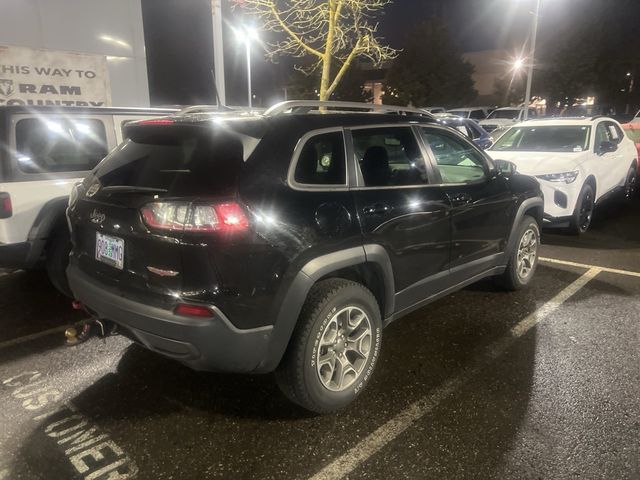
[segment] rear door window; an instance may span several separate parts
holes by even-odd
[[[425,162],[411,128],[407,127],[390,127],[386,128],[360,129],[352,131],[355,152],[366,187],[403,186],[423,185],[428,183],[428,175]]]
[[[102,121],[97,119],[73,119],[58,117],[46,118],[27,118],[17,121],[15,129],[16,135],[17,165],[21,172],[31,174],[44,173],[89,171],[94,168],[101,159],[107,155],[108,147],[106,130]]]

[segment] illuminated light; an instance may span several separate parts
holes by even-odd
[[[518,58],[513,62],[513,66],[512,66],[514,71],[518,71],[522,69],[524,66],[524,61],[522,58]]]
[[[233,28],[233,30],[237,40],[242,43],[253,41],[259,41],[258,30],[252,27],[243,26],[239,28]]]
[[[48,121],[46,124],[47,128],[51,131],[55,133],[60,134],[64,133],[64,131],[63,126],[56,122],[52,122]]]
[[[89,125],[82,123],[78,123],[74,124],[76,130],[80,133],[81,133],[85,135],[91,134],[91,128]]]
[[[128,43],[120,39],[113,37],[109,35],[100,35],[98,38],[103,41],[111,44],[119,46],[124,48],[131,49],[131,45]]]
[[[112,62],[118,62],[125,61],[130,59],[130,57],[122,56],[113,56],[107,55],[109,56],[106,56],[107,61]]]
[[[143,120],[135,122],[131,122],[135,125],[168,125],[173,124],[176,122],[175,121],[169,118],[159,118],[157,119],[153,119]]]

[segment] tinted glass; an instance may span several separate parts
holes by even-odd
[[[236,137],[223,133],[216,134],[205,128],[200,132],[195,129],[161,127],[157,129],[149,129],[149,135],[138,132],[130,139],[125,141],[106,158],[98,167],[95,173],[103,187],[114,186],[127,186],[165,190],[168,195],[191,196],[229,193],[234,187],[243,163],[243,143]]]
[[[591,129],[589,126],[537,126],[535,127],[517,127],[511,128],[508,132],[498,139],[492,149],[496,151],[531,151],[554,152],[580,152],[588,149]]]
[[[428,183],[426,167],[416,140],[411,129],[406,127],[357,130],[353,131],[354,148],[366,186],[400,186],[419,185]]]
[[[422,128],[421,132],[425,141],[429,144],[437,163],[437,166],[442,178],[443,183],[468,183],[480,180],[485,177],[485,161],[481,154],[470,145],[462,140],[444,132]]]
[[[298,159],[295,172],[295,181],[300,184],[317,185],[346,185],[345,152],[342,132],[333,132],[312,137],[306,143]]]
[[[469,118],[476,120],[480,120],[485,118],[486,117],[483,111],[481,110],[475,110],[471,112],[470,113]]]
[[[496,110],[489,115],[488,119],[517,119],[520,112],[520,110],[514,109],[507,110]]]
[[[101,120],[93,119],[82,119],[74,120],[59,118],[41,119],[33,118],[19,120],[16,125],[17,159],[19,169],[26,173],[70,172],[91,170],[108,152],[105,128]]]
[[[620,143],[624,137],[624,135],[620,128],[615,124],[611,122],[606,123],[611,141],[615,143]]]

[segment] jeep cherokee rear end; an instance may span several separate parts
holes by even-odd
[[[382,325],[438,296],[419,295],[427,285],[440,295],[485,276],[503,273],[514,260],[515,244],[531,250],[538,243],[535,213],[542,203],[536,181],[522,177],[511,192],[507,178],[494,177],[491,202],[495,203],[498,188],[516,222],[512,227],[501,222],[500,229],[513,232],[498,243],[509,250],[489,256],[490,264],[473,263],[473,273],[442,277],[449,267],[450,205],[447,190],[436,185],[433,168],[426,166],[426,151],[419,143],[417,124],[434,125],[432,120],[396,115],[300,114],[236,118],[191,114],[130,125],[129,139],[100,163],[71,196],[68,214],[73,245],[68,272],[72,292],[94,316],[116,322],[125,333],[148,348],[198,369],[256,373],[274,371],[285,394],[312,411],[325,412],[344,406],[356,397],[369,379],[379,353]],[[440,257],[443,270],[427,282],[405,279],[391,264],[434,254]],[[359,203],[366,197],[381,202],[387,197],[413,201],[418,187],[406,184],[428,180],[432,185],[422,202],[412,201],[394,210]],[[375,131],[359,153],[353,147],[351,130],[381,124],[385,130]],[[389,169],[391,187],[375,186],[363,196],[358,193],[359,182],[382,178],[380,169]],[[445,133],[487,163],[473,173],[489,168],[490,160],[467,140],[447,129]],[[401,250],[394,251],[372,241],[378,234],[404,237]],[[469,211],[466,202],[456,207],[467,217],[475,210],[486,219],[492,211],[476,202]],[[376,217],[376,235],[366,236],[361,215]],[[417,264],[411,270],[416,275],[439,269]],[[535,250],[527,270],[527,284],[535,268]],[[411,287],[397,293],[395,278]],[[417,297],[412,305],[401,303],[408,297]],[[436,206],[444,213],[436,215],[429,210]],[[348,159],[355,154],[361,164]],[[436,244],[428,239],[437,233]]]

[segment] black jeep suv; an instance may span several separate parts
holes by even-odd
[[[294,102],[281,104],[261,115],[195,113],[138,122],[129,126],[128,139],[107,156],[72,194],[68,210],[73,246],[67,273],[73,293],[91,314],[117,323],[122,332],[152,350],[178,360],[196,369],[259,373],[273,371],[286,396],[309,410],[326,413],[351,403],[371,378],[380,350],[383,326],[428,303],[485,277],[495,276],[504,287],[514,289],[527,285],[535,272],[543,201],[536,179],[501,172],[483,152],[454,130],[438,124],[430,115],[372,107],[370,112],[342,112],[333,104],[308,103],[318,112]]]

